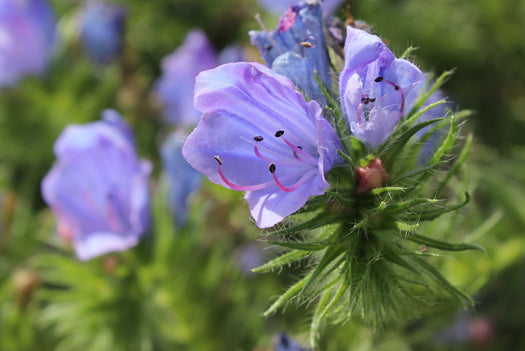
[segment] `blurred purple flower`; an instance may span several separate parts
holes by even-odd
[[[184,144],[185,136],[180,133],[172,132],[166,139],[161,147],[161,154],[163,165],[163,170],[168,181],[169,193],[169,200],[170,206],[176,220],[176,223],[179,228],[184,225],[187,218],[188,210],[188,200],[191,195],[200,188],[202,181],[202,175],[193,168],[184,158],[182,154],[182,148]]]
[[[248,243],[238,248],[236,253],[239,267],[242,273],[246,275],[254,275],[253,269],[259,267],[264,262],[263,257],[262,249],[257,245],[252,243]]]
[[[71,242],[80,260],[87,260],[106,253],[125,250],[137,244],[140,236],[148,229],[150,220],[148,180],[151,169],[150,161],[141,161],[137,158],[132,133],[129,127],[116,111],[106,110],[103,114],[103,120],[83,125],[73,125],[66,127],[55,143],[54,152],[58,160],[42,182],[42,192],[44,199],[56,216],[59,235]]]
[[[325,105],[325,99],[317,83],[314,71],[318,72],[319,76],[326,86],[331,87],[330,70],[328,56],[324,43],[323,34],[323,20],[320,5],[308,5],[303,3],[292,7],[281,17],[276,30],[269,32],[265,31],[249,31],[251,43],[258,48],[267,65],[277,72],[291,79],[297,87],[311,99],[318,101],[321,105]]]
[[[229,45],[222,50],[221,51],[218,56],[218,64],[232,63],[245,61],[245,55],[244,50],[241,45],[231,44],[233,45]]]
[[[26,75],[33,74],[42,74],[45,70],[52,51],[55,35],[55,19],[51,9],[45,0],[0,0],[0,87],[13,85]]]
[[[94,0],[88,1],[82,11],[80,19],[80,38],[83,46],[89,57],[94,63],[104,65],[118,58],[122,54],[126,12],[123,6],[105,2],[105,1]]]
[[[415,84],[423,80],[423,74],[416,66],[404,59],[397,59],[379,37],[349,26],[347,30],[347,36],[345,44],[345,66],[341,74],[339,85],[342,110],[355,137],[372,148],[381,144],[390,134],[406,110],[406,97]]]
[[[299,343],[289,338],[286,333],[282,332],[277,337],[274,344],[274,351],[306,351],[311,350],[306,348],[302,348]]]
[[[310,196],[323,194],[329,186],[323,175],[339,160],[336,148],[340,145],[332,126],[321,116],[321,108],[315,101],[307,102],[289,79],[258,63],[234,63],[223,65],[215,69],[203,72],[196,78],[195,95],[195,107],[204,113],[196,129],[190,135],[183,148],[183,155],[193,167],[205,175],[213,182],[238,191],[247,191],[245,196],[256,223],[260,228],[271,227],[302,207]]]
[[[276,15],[280,15],[293,5],[298,5],[305,0],[258,0],[259,5],[269,12],[270,12]],[[340,5],[345,0],[326,0],[322,1],[320,0],[317,2],[322,3],[322,8],[324,13],[331,13],[335,11]],[[309,3],[314,1],[310,0]]]
[[[171,54],[163,59],[162,66],[163,75],[156,81],[155,92],[157,97],[161,102],[165,119],[171,124],[192,127],[198,123],[201,113],[193,108],[193,97],[195,81],[195,77],[202,71],[216,67],[217,63],[217,55],[203,32],[198,29],[189,33],[186,38],[184,43]]]

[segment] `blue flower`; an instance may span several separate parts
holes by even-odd
[[[277,15],[281,14],[285,11],[292,6],[297,5],[305,0],[258,0],[259,5],[268,11],[272,13]],[[344,0],[326,0],[317,2],[322,3],[322,8],[325,13],[331,13],[337,9]],[[309,3],[313,3],[310,0]]]
[[[181,126],[192,127],[198,123],[201,113],[193,108],[193,98],[195,78],[201,71],[210,69],[217,66],[217,55],[203,32],[196,30],[189,33],[186,38],[184,43],[171,54],[163,59],[162,66],[162,75],[156,83],[155,89],[155,93],[161,104],[164,117],[171,124]]]
[[[244,50],[241,45],[231,44],[226,47],[222,50],[221,51],[218,56],[218,64],[232,63],[237,62],[241,62],[245,61],[245,55]]]
[[[257,63],[235,63],[223,65],[215,69],[203,72],[197,77],[195,91],[195,107],[204,113],[196,129],[189,136],[183,148],[183,155],[190,164],[213,182],[238,191],[246,191],[245,197],[256,223],[260,228],[271,227],[302,207],[310,196],[321,195],[329,186],[324,176],[339,159],[337,149],[340,145],[332,126],[321,116],[321,108],[316,101],[306,102],[290,80]]]
[[[55,37],[55,19],[52,11],[45,0],[2,0],[0,4],[0,86],[10,86],[18,82],[22,77],[32,74],[41,74],[45,72],[52,50]]]
[[[379,37],[349,26],[347,30],[347,36],[345,44],[345,65],[340,77],[339,86],[342,110],[354,136],[371,147],[376,147],[385,141],[406,111],[406,98],[415,84],[423,80],[423,73],[414,65],[405,59],[397,59]]]
[[[295,341],[290,339],[286,333],[280,333],[276,339],[275,343],[274,344],[274,351],[306,351],[310,349],[302,348],[301,345],[297,342]]]
[[[71,125],[64,130],[55,143],[54,152],[58,160],[42,182],[42,196],[56,216],[59,235],[71,242],[80,260],[87,260],[106,253],[125,250],[137,244],[140,236],[148,229],[150,221],[148,180],[152,165],[147,161],[140,161],[137,157],[132,132],[116,111],[106,110],[103,114],[103,120],[83,125]]]
[[[325,100],[316,80],[314,71],[318,72],[319,76],[326,86],[331,87],[330,71],[328,55],[324,43],[322,10],[318,4],[311,5],[303,4],[290,7],[286,13],[281,17],[276,30],[270,32],[264,31],[249,31],[252,45],[257,46],[267,65],[277,72],[291,79],[298,88],[306,94],[309,98],[317,101],[323,105]]]
[[[193,168],[183,157],[182,152],[185,136],[180,133],[173,132],[166,138],[161,147],[161,154],[164,173],[168,181],[170,206],[176,220],[177,227],[181,227],[186,222],[188,211],[188,200],[191,195],[200,188],[202,181],[202,175]]]
[[[103,65],[111,62],[120,56],[123,48],[123,40],[125,25],[125,18],[126,16],[124,8],[120,5],[113,5],[106,2],[94,0],[95,1],[88,1],[81,14],[80,37],[82,44],[86,51],[89,57],[94,63]]]

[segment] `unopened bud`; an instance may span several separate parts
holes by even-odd
[[[357,193],[364,193],[376,188],[382,187],[388,179],[389,175],[386,171],[382,164],[381,160],[379,158],[375,158],[368,166],[364,167],[356,167],[357,185]]]

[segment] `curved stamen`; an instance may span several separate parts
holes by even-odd
[[[401,100],[400,113],[403,114],[405,105],[405,97],[403,89],[400,86],[389,80],[386,80],[382,77],[377,77],[375,80],[375,82],[379,82],[378,83],[383,81],[388,84],[389,84],[394,87],[394,90],[399,91],[401,96]]]
[[[279,180],[276,175],[275,173],[276,169],[275,164],[271,163],[269,167],[269,170],[273,177],[275,182],[280,189],[285,192],[292,192],[296,190],[306,182],[310,177],[310,172],[305,173],[293,186],[289,187],[284,186]]]
[[[218,166],[218,172],[222,180],[231,188],[238,191],[251,191],[260,190],[268,187],[273,185],[273,182],[267,182],[250,186],[243,186],[237,185],[229,181],[224,175],[222,171],[221,166],[223,162],[219,156],[214,156],[214,158],[217,162]]]
[[[363,124],[361,116],[361,111],[362,113],[361,109],[364,104],[362,101],[358,106],[357,109],[358,122],[361,127]]]
[[[272,159],[265,156],[260,153],[257,145],[254,145],[254,152],[258,158],[266,162],[273,163],[279,163],[279,161],[277,160]]]
[[[305,157],[304,161],[311,161],[309,162],[316,165],[317,164],[317,160],[311,155],[302,149],[302,147],[295,146],[284,137],[284,131],[280,130],[275,133],[275,137],[281,137],[286,144],[294,151],[294,155],[297,159],[302,160],[304,160],[302,158],[298,157],[298,154],[302,155]]]
[[[304,167],[305,163],[303,160],[291,157],[284,153],[275,151],[261,143],[257,142],[256,138],[259,139],[259,136],[253,138],[253,140],[248,139],[243,137],[241,139],[254,145],[254,151],[257,157],[266,162],[278,164],[291,166],[291,165],[300,167]],[[262,154],[263,149],[267,154],[273,155],[273,159],[269,157]],[[257,147],[257,152],[255,149]]]

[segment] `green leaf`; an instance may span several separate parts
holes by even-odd
[[[448,172],[444,180],[441,182],[436,191],[436,198],[440,195],[454,174],[455,175],[466,160],[471,149],[473,138],[472,132],[468,136],[464,146],[461,152],[453,166]]]
[[[301,290],[301,294],[305,292],[313,283],[328,266],[332,262],[344,252],[343,247],[339,246],[329,246],[326,250],[323,256],[317,265],[315,269],[311,274],[308,280]]]
[[[436,107],[447,102],[447,101],[443,99],[428,105],[424,108],[418,111],[404,121],[402,123],[398,128],[399,131],[403,131],[411,125],[421,116],[427,112],[435,107]]]
[[[409,113],[408,116],[410,116],[422,107],[425,102],[446,80],[447,79],[454,73],[454,70],[450,70],[442,73],[434,83],[430,90],[428,90],[425,94],[421,95],[419,99],[417,100],[412,109]]]
[[[461,291],[455,287],[446,279],[445,279],[437,269],[424,260],[418,257],[411,256],[406,257],[419,265],[421,269],[419,271],[439,284],[440,287],[447,291],[461,303],[465,301],[472,305],[474,304],[470,296]]]
[[[309,256],[311,253],[306,251],[298,250],[293,250],[282,255],[256,268],[252,269],[252,271],[257,273],[270,271],[281,267],[301,260]]]
[[[275,241],[268,241],[266,242],[270,244],[292,249],[304,251],[319,251],[326,248],[327,246],[334,245],[334,243],[328,242],[317,242],[311,243],[297,242]]]
[[[293,285],[274,302],[263,314],[263,316],[267,317],[273,313],[292,298],[298,294],[302,290],[306,283],[311,277],[311,272]]]
[[[296,225],[292,225],[291,227],[281,229],[271,232],[265,234],[269,236],[284,235],[299,232],[306,230],[310,230],[345,220],[339,216],[329,215],[323,212],[317,216],[310,220]]]
[[[395,222],[396,227],[399,231],[407,233],[411,233],[415,231],[419,228],[419,224],[417,223],[413,224],[397,221],[399,222]]]
[[[444,207],[440,209],[432,210],[421,212],[413,216],[409,216],[409,218],[416,219],[420,221],[430,221],[444,214],[461,208],[467,205],[471,201],[471,197],[468,191],[465,191],[464,196],[465,194],[465,199],[463,202],[453,205]]]
[[[395,139],[390,143],[386,143],[379,149],[380,157],[384,165],[386,170],[391,170],[396,159],[398,155],[409,140],[420,130],[432,124],[445,120],[445,118],[436,118],[418,124],[412,127],[408,130]]]
[[[486,254],[486,250],[483,246],[473,243],[463,243],[455,244],[447,242],[434,239],[424,236],[413,233],[407,236],[403,236],[404,238],[426,246],[448,251],[455,251],[476,250],[480,251]]]
[[[418,50],[418,47],[413,47],[411,46],[407,48],[399,58],[402,59],[407,59],[410,54],[415,51]]]
[[[339,115],[341,114],[340,105],[336,100],[334,97],[334,93],[331,92],[329,88],[322,80],[319,75],[317,70],[314,70],[316,81],[323,95],[326,99],[328,106],[329,106]]]
[[[453,146],[454,146],[458,127],[456,118],[453,116],[450,117],[451,125],[448,135],[443,143],[440,147],[435,153],[433,157],[430,162],[430,164],[434,164],[438,162],[448,153],[449,153]]]
[[[310,329],[310,347],[317,347],[317,339],[318,339],[320,323],[325,316],[339,301],[344,295],[344,294],[348,289],[350,285],[349,278],[345,275],[338,289],[332,299],[328,303],[329,292],[326,292],[321,299],[317,307],[313,317]]]
[[[383,187],[379,188],[376,188],[369,191],[369,194],[376,195],[383,194],[381,193],[388,192],[402,192],[406,190],[406,188],[402,187]]]
[[[315,347],[317,346],[317,339],[318,339],[320,323],[322,319],[322,313],[325,309],[325,307],[329,302],[330,295],[330,291],[326,291],[320,298],[313,316],[310,328],[310,333],[309,337],[310,341],[310,346]]]
[[[412,207],[424,204],[433,204],[439,201],[440,200],[434,199],[421,198],[417,198],[408,201],[393,203],[383,208],[376,212],[387,212],[391,214],[394,213],[402,212],[411,208]]]

